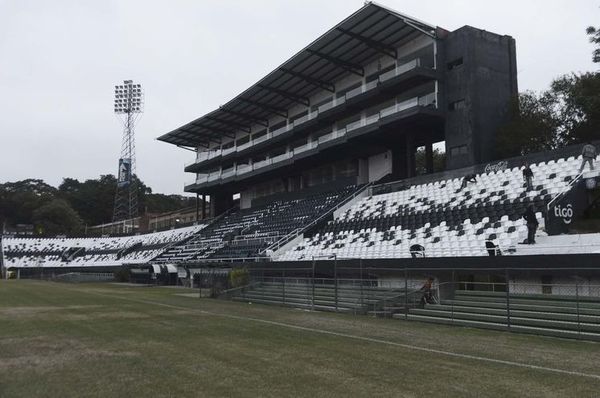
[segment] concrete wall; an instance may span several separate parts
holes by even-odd
[[[576,296],[577,294],[582,297],[600,297],[600,278],[581,278],[577,279],[560,276],[556,276],[548,279],[549,283],[546,289],[546,294],[569,296]],[[543,285],[541,277],[518,277],[510,280],[509,285],[510,291],[515,294],[543,294]],[[548,271],[549,275],[552,272]]]
[[[368,158],[368,182],[376,181],[380,179],[386,175],[392,173],[392,155],[391,151],[386,151],[386,152],[372,156]]]
[[[507,111],[511,98],[517,95],[516,57],[515,40],[509,36],[503,36],[466,26],[448,34],[442,41],[444,65],[438,65],[445,75],[443,87],[447,113],[446,124],[446,148],[448,168],[454,169],[492,160],[497,129],[507,120]],[[450,69],[448,65],[462,58],[462,65]]]

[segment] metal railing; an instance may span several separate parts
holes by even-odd
[[[205,230],[212,227],[218,223],[222,219],[230,214],[237,209],[237,206],[234,206],[217,216],[209,220],[205,227],[194,234],[188,237],[182,241],[177,241],[163,247],[161,253],[149,261],[153,262],[157,260],[162,256],[169,250],[178,246],[182,246],[177,254],[181,254],[187,246],[186,247],[186,243],[202,235],[203,231],[206,232]],[[167,259],[163,259],[163,261],[169,261],[168,257]],[[184,260],[186,260],[190,257],[188,257]]]
[[[572,180],[570,182],[562,191],[558,193],[551,199],[547,205],[547,210],[551,210],[554,203],[561,198],[570,191],[573,187],[573,185],[581,179],[584,173],[582,171]]]
[[[302,227],[294,229],[294,230],[263,250],[260,254],[264,254],[268,251],[273,251],[277,250],[302,234],[308,229],[312,227],[320,222],[326,217],[330,215],[338,209],[346,204],[369,188],[373,184],[372,182],[365,185],[358,190],[356,190],[351,194],[346,197],[341,201],[327,210],[320,216],[308,224]]]
[[[563,278],[557,283],[539,272],[533,274],[528,270],[495,269],[487,271],[486,278],[499,281],[478,281],[456,278],[454,273],[440,273],[440,279],[418,268],[380,269],[371,267],[360,270],[360,278],[344,276],[351,269],[337,265],[331,277],[315,277],[315,268],[323,265],[313,263],[312,268],[250,269],[248,285],[227,292],[226,298],[266,304],[286,305],[311,310],[343,312],[451,324],[583,339],[600,339],[600,279],[585,278],[575,275]]]
[[[338,106],[344,103],[349,99],[360,95],[370,91],[375,88],[381,83],[394,77],[399,76],[416,68],[421,66],[421,59],[417,58],[396,67],[392,70],[381,75],[378,79],[364,84],[354,89],[349,91],[342,97],[333,99],[329,102],[320,106],[317,110],[308,113],[308,114],[297,119],[291,123],[274,131],[270,131],[266,134],[256,139],[253,139],[246,143],[226,149],[215,149],[198,153],[195,161],[186,163],[186,167],[220,156],[224,156],[233,152],[238,152],[282,134],[317,117],[320,113]],[[423,105],[417,101],[414,105]],[[401,110],[407,109],[403,107]]]

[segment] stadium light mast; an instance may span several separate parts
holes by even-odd
[[[140,84],[134,84],[132,80],[125,80],[122,85],[115,85],[114,106],[114,111],[117,116],[122,122],[124,127],[121,151],[118,168],[117,179],[117,184],[115,196],[113,216],[113,222],[123,221],[137,217],[138,212],[137,180],[135,177],[136,166],[135,153],[135,139],[134,132],[135,124],[143,110],[144,100],[143,90]]]

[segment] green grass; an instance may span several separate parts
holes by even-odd
[[[74,285],[28,281],[0,281],[0,397],[190,397],[207,396],[284,397],[322,397],[377,396],[398,397],[437,396],[480,397],[485,396],[596,397],[600,389],[600,363],[600,345],[595,343],[356,316],[314,312],[178,296],[183,289],[117,286],[109,284],[84,284]],[[584,375],[564,374],[561,370],[578,372]],[[416,349],[412,346],[440,351],[432,352]],[[496,359],[510,363],[489,362],[485,359]],[[550,369],[524,367],[516,364],[531,365]]]

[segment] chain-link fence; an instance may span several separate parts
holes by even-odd
[[[226,271],[207,270],[199,286],[210,291],[210,296],[255,303],[295,307],[309,310],[330,311],[429,322],[579,338],[600,339],[600,272],[596,270],[550,272],[539,268],[524,269],[467,269],[381,268],[342,265],[334,261],[315,261],[308,267],[289,268],[249,267],[237,268],[247,276],[242,285],[233,286]]]

